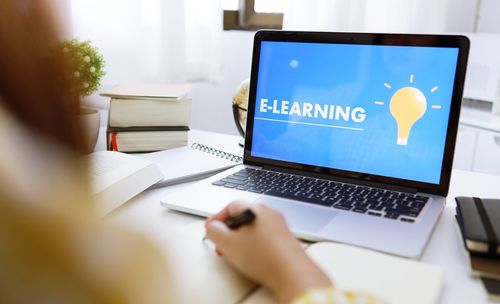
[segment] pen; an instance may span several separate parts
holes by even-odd
[[[246,210],[238,215],[235,216],[228,219],[225,223],[230,229],[236,229],[243,225],[251,224],[255,219],[256,217],[255,213],[251,210],[250,209],[246,209]]]
[[[254,221],[256,217],[255,213],[251,210],[250,209],[246,209],[246,210],[238,215],[232,217],[225,221],[224,223],[232,230],[236,229],[242,226],[242,225],[246,225],[250,224]],[[208,236],[204,236],[202,240],[202,241],[206,241]]]

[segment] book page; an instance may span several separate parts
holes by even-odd
[[[108,151],[98,151],[89,155],[89,169],[91,192],[93,200],[93,212],[98,216],[104,216],[124,203],[159,181],[162,177],[160,170],[151,162],[138,157],[118,152]]]
[[[327,274],[332,280],[336,288],[357,292],[363,292],[372,294],[389,304],[429,304],[438,303],[439,298],[442,287],[444,274],[442,269],[436,266],[385,254],[348,245],[328,242],[321,242],[310,245],[306,250],[308,254]],[[274,299],[266,289],[260,289],[244,301],[245,304],[256,304],[275,303]]]
[[[97,151],[89,155],[89,175],[92,194],[98,193],[102,191],[123,179],[148,166],[151,165],[151,162],[138,157],[118,152],[108,151]]]

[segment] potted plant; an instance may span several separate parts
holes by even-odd
[[[67,56],[66,60],[69,62],[72,69],[72,75],[73,79],[69,94],[73,96],[80,96],[80,99],[93,93],[99,88],[101,79],[106,75],[104,68],[105,62],[103,57],[99,52],[97,48],[91,45],[90,41],[80,41],[74,39],[61,42],[60,47],[62,52],[62,56]],[[98,138],[100,123],[100,114],[98,109],[88,107],[84,107],[78,104],[78,118],[86,133],[86,145],[89,152],[93,151]]]

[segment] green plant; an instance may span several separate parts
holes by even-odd
[[[80,96],[89,96],[99,88],[101,79],[105,76],[106,73],[104,69],[105,63],[103,56],[99,52],[99,50],[91,45],[90,41],[79,41],[75,39],[70,40],[66,40],[61,43],[61,48],[63,56],[68,56],[68,62],[70,63],[73,70],[72,77],[74,77],[73,86],[70,93],[79,95]]]

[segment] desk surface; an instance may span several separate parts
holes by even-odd
[[[445,269],[445,280],[441,303],[451,304],[458,303],[488,303],[486,294],[480,281],[469,275],[465,252],[454,223],[455,206],[454,197],[458,195],[488,197],[500,197],[500,176],[496,176],[458,170],[454,170],[452,174],[450,193],[447,200],[447,204],[421,260],[428,263],[438,265]],[[125,204],[108,216],[109,220],[130,226],[147,234],[166,250],[166,246],[173,245],[164,243],[168,231],[177,231],[186,225],[204,220],[202,218],[180,213],[166,209],[160,206],[159,202],[162,197],[189,184],[183,184],[170,187],[146,191]],[[189,132],[189,140],[207,144],[234,153],[242,154],[242,149],[238,145],[239,137],[202,131],[194,130]]]

